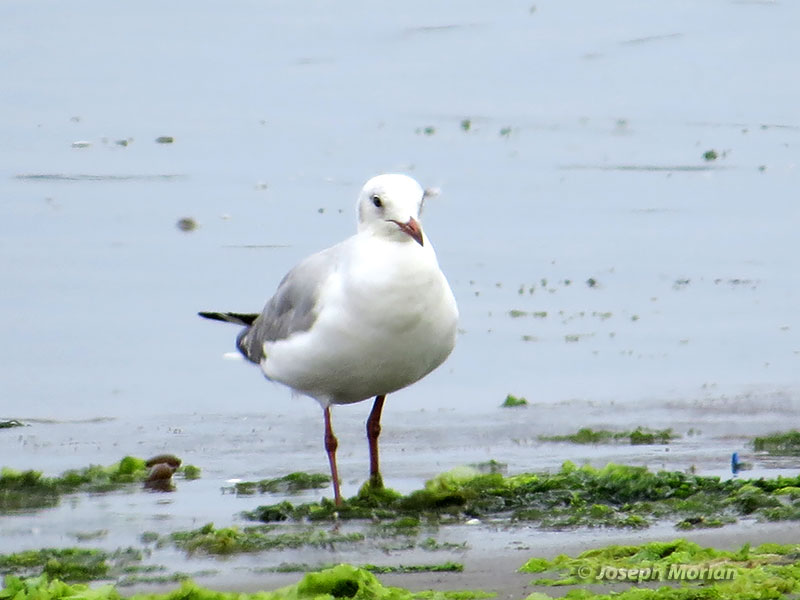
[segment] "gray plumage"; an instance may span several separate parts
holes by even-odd
[[[317,303],[321,286],[337,267],[337,257],[340,253],[341,243],[310,256],[293,268],[281,281],[275,293],[265,306],[262,312],[251,325],[242,331],[237,338],[237,348],[250,361],[257,364],[264,358],[264,343],[286,339],[294,333],[308,331],[317,319]]]

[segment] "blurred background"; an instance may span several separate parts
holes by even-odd
[[[798,6],[790,2],[752,1],[668,2],[408,2],[379,8],[369,2],[199,2],[73,3],[5,1],[0,6],[0,104],[0,264],[2,324],[0,380],[3,416],[64,418],[198,412],[260,412],[293,407],[288,391],[265,383],[257,370],[219,358],[233,347],[235,329],[199,320],[197,310],[259,311],[285,272],[300,259],[355,232],[354,198],[365,180],[380,172],[405,172],[441,193],[427,204],[423,222],[460,303],[462,333],[452,359],[426,381],[396,395],[392,406],[494,409],[508,391],[546,404],[575,398],[641,401],[795,389],[800,358],[797,263],[799,102],[796,72]]]

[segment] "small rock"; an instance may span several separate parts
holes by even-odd
[[[162,462],[163,463],[154,464],[151,468],[147,478],[144,482],[145,489],[168,492],[174,491],[175,488],[172,482],[172,476],[176,469],[172,465]]]
[[[175,470],[172,466],[166,463],[159,463],[152,466],[146,480],[148,482],[170,480]]]
[[[176,469],[181,465],[182,461],[181,459],[171,454],[161,454],[151,458],[146,461],[145,466],[149,468],[163,463],[168,465]]]

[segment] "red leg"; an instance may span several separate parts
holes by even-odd
[[[340,491],[338,472],[336,461],[336,452],[338,445],[338,441],[333,432],[331,424],[330,406],[326,406],[324,410],[325,434],[325,448],[328,455],[334,490],[335,504],[340,506],[342,502]]]
[[[381,432],[380,419],[385,399],[385,395],[376,396],[373,407],[367,422],[367,436],[369,445],[370,459],[370,486],[375,489],[379,489],[383,488],[383,482],[380,474],[379,463],[378,438]]]

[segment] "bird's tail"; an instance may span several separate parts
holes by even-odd
[[[226,322],[244,326],[250,326],[256,319],[259,315],[255,314],[228,312],[211,312],[201,311],[197,315],[208,319]]]

